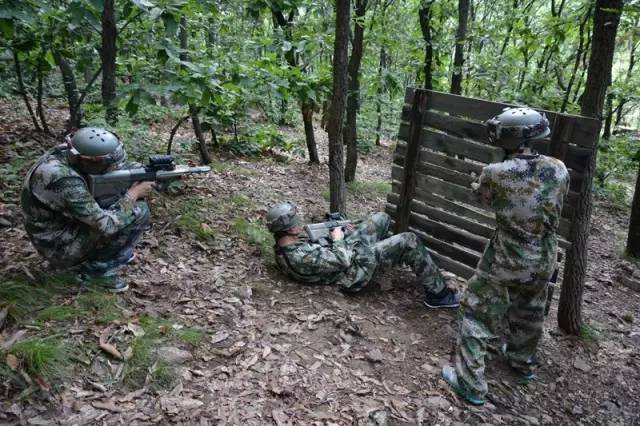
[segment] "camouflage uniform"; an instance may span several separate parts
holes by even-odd
[[[143,202],[134,202],[125,196],[106,209],[101,208],[89,192],[84,178],[67,163],[67,145],[60,145],[50,150],[42,156],[27,174],[22,188],[21,201],[25,219],[25,228],[35,248],[44,257],[56,268],[67,268],[80,265],[82,270],[92,275],[109,275],[113,270],[126,263],[133,254],[133,248],[147,225],[150,217],[148,206]]]
[[[342,240],[317,243],[305,241],[283,247],[275,246],[277,262],[283,271],[298,281],[315,284],[337,284],[344,290],[353,292],[362,289],[373,277],[379,266],[398,265],[402,264],[410,266],[427,291],[439,294],[445,287],[444,279],[425,248],[414,233],[408,232],[388,237],[391,218],[385,213],[379,212],[366,219]]]
[[[542,332],[548,281],[556,265],[557,245],[556,230],[560,221],[563,200],[568,190],[569,176],[566,168],[562,162],[551,157],[519,154],[501,163],[491,164],[483,169],[477,190],[484,202],[496,212],[497,229],[484,253],[475,273],[468,282],[468,288],[461,302],[461,332],[458,340],[455,361],[455,368],[459,384],[468,392],[482,399],[487,392],[487,386],[484,376],[484,358],[488,344],[497,338],[502,321],[506,318],[510,331],[508,338],[507,355],[512,366],[524,374],[532,374],[532,359]]]

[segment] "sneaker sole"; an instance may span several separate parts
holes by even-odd
[[[430,305],[427,301],[423,301],[423,304],[429,308],[433,309],[437,309],[456,308],[460,306],[460,304],[458,303],[454,304],[442,305]]]
[[[119,288],[105,288],[105,290],[111,293],[118,294],[116,293],[121,293],[127,291],[129,288],[128,284],[124,286]]]

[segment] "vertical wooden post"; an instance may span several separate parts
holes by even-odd
[[[549,155],[558,159],[564,161],[568,151],[568,146],[573,130],[575,123],[575,119],[562,114],[557,114],[553,124],[552,125],[552,131],[550,140]]]
[[[414,89],[412,108],[409,118],[410,122],[408,140],[403,169],[404,173],[397,212],[395,232],[398,233],[407,231],[409,224],[409,220],[411,208],[411,202],[414,195],[416,183],[416,170],[418,159],[421,133],[423,125],[423,114],[426,108],[427,91],[419,89]]]

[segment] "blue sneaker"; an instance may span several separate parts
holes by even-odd
[[[444,308],[454,308],[459,307],[460,298],[460,294],[447,287],[446,287],[439,293],[434,293],[427,291],[425,297],[424,302],[425,306],[435,309]]]
[[[461,387],[458,381],[456,372],[454,368],[450,366],[445,366],[442,370],[442,377],[447,384],[463,399],[472,405],[479,406],[484,404],[484,399],[474,396],[469,392]]]

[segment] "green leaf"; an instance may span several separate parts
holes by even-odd
[[[14,34],[14,26],[12,20],[6,19],[0,19],[0,33],[5,37],[3,38],[9,39],[13,38]]]
[[[56,66],[55,60],[51,51],[47,51],[45,55],[45,59],[48,64],[53,68]]]
[[[165,27],[165,33],[169,36],[175,36],[179,24],[178,19],[174,15],[164,11],[161,16]]]

